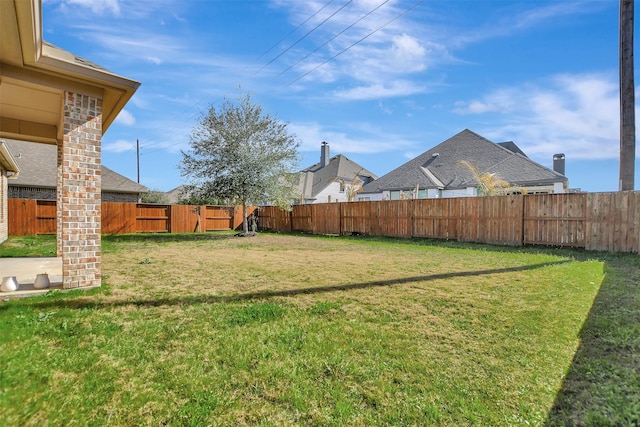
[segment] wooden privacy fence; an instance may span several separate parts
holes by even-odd
[[[640,192],[586,193],[541,195],[518,195],[494,197],[478,197],[322,204],[296,205],[290,213],[273,206],[261,207],[259,211],[259,229],[285,232],[304,232],[316,234],[357,234],[383,236],[432,238],[517,246],[529,244],[572,247],[615,252],[640,252]]]
[[[133,203],[103,202],[101,206],[102,228],[102,234],[120,234],[146,232],[184,233],[202,231],[228,230],[240,228],[242,224],[242,208],[230,206],[210,206],[168,205]],[[45,234],[55,234],[57,229],[57,218],[56,201],[27,199],[8,199],[9,236]],[[252,207],[248,210],[251,213],[256,209]]]

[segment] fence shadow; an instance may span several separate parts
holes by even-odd
[[[580,344],[544,423],[546,427],[565,426],[602,425],[607,426],[640,425],[640,269],[640,257],[636,255],[612,254],[571,251],[575,259],[597,259],[605,263],[605,277],[579,334]],[[113,301],[94,299],[57,297],[48,299],[44,298],[31,306],[35,308],[104,309],[121,306],[154,307],[238,302],[304,295],[404,285],[412,283],[452,278],[460,278],[538,269],[572,261],[567,259],[558,261],[506,268],[484,269],[398,278],[394,279],[280,290],[270,290],[229,295],[194,295],[149,299],[142,298],[124,301]],[[233,234],[223,235],[172,235],[119,235],[111,238],[127,241],[162,241],[218,239],[234,238]],[[517,248],[526,251],[540,251],[535,248]],[[509,248],[496,247],[491,249],[502,251]],[[0,307],[0,311],[6,309],[5,305]],[[552,251],[547,247],[542,251]]]
[[[221,233],[219,232],[201,232],[199,233],[153,233],[131,234],[106,234],[102,236],[102,243],[108,243],[137,242],[142,243],[146,242],[151,243],[164,243],[190,241],[210,241],[230,239],[236,236],[230,232]]]
[[[581,342],[546,421],[545,426],[640,426],[640,341],[640,258],[636,256],[620,256],[615,259],[605,255],[605,277],[579,335]]]
[[[532,270],[571,262],[569,259],[557,261],[514,267],[478,270],[427,275],[375,281],[324,286],[279,290],[251,292],[239,294],[222,296],[202,295],[183,296],[174,298],[146,299],[119,301],[93,301],[66,299],[44,300],[31,306],[42,308],[49,308],[53,307],[60,308],[83,309],[90,308],[97,309],[102,308],[134,305],[155,307],[162,306],[189,305],[207,303],[211,304],[275,298],[343,291],[400,285],[411,283],[459,277],[467,277]],[[0,305],[0,310],[6,308]]]

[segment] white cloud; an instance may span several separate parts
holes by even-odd
[[[358,124],[354,124],[352,129],[341,131],[337,131],[324,127],[318,123],[314,122],[309,122],[305,123],[292,123],[288,125],[289,131],[295,134],[301,141],[300,151],[309,152],[320,151],[320,145],[324,140],[330,144],[332,154],[347,153],[353,153],[366,154],[387,152],[397,150],[414,145],[414,141],[409,141],[400,136],[386,133],[380,129],[374,129],[367,125],[361,125],[358,129]]]
[[[498,141],[513,140],[529,155],[534,158],[549,158],[555,153],[564,152],[568,158],[587,159],[616,158],[619,154],[619,105],[618,84],[615,76],[606,74],[586,74],[576,75],[563,74],[554,77],[546,82],[501,89],[488,94],[479,99],[457,103],[454,111],[460,114],[492,114],[492,122],[503,123],[481,133],[492,139]]]
[[[471,101],[465,102],[460,101],[455,104],[454,112],[461,114],[479,114],[493,112],[499,112],[511,110],[517,108],[518,100],[518,95],[514,93],[514,89],[499,89],[487,95],[481,100],[476,99]]]
[[[135,144],[125,140],[117,140],[114,142],[101,145],[104,151],[117,152],[122,152],[135,149],[136,145]]]
[[[387,106],[382,103],[382,101],[379,101],[378,103],[378,107],[380,111],[384,113],[384,114],[391,115],[393,114],[393,111]]]
[[[427,88],[411,81],[403,80],[396,80],[386,84],[382,83],[375,83],[368,86],[360,86],[345,90],[337,90],[333,93],[336,99],[349,100],[364,100],[404,96],[426,92]]]
[[[64,0],[63,7],[67,7],[69,8],[79,6],[89,8],[93,13],[100,14],[104,14],[109,12],[115,15],[120,15],[120,5],[118,0]]]
[[[453,28],[446,31],[445,38],[449,47],[462,47],[466,45],[477,43],[496,38],[503,38],[521,32],[536,28],[566,19],[576,15],[597,13],[601,8],[607,7],[606,2],[563,1],[551,4],[544,4],[536,2],[524,3],[525,9],[519,10],[517,5],[507,2],[503,2],[504,8],[497,8],[494,19],[488,19],[489,25],[467,29],[466,28],[457,30]]]
[[[273,2],[276,6],[288,9],[293,25],[298,25],[320,9],[320,13],[305,24],[305,30],[317,29],[310,34],[309,43],[319,48],[310,59],[302,61],[281,79],[292,81],[298,76],[300,82],[295,89],[301,89],[301,83],[328,83],[343,80],[356,82],[356,88],[340,91],[337,96],[348,99],[363,99],[404,96],[422,92],[422,84],[407,84],[406,80],[410,74],[424,71],[430,58],[440,55],[445,49],[429,41],[423,41],[422,25],[407,17],[394,21],[405,9],[407,5],[400,5],[393,1],[383,4],[378,0],[359,0],[350,3],[327,21],[322,22],[343,6],[312,1],[306,2]],[[294,49],[281,59],[291,63],[301,60],[301,52]],[[387,82],[396,80],[400,81],[391,85]],[[304,78],[299,78],[306,73],[310,74]]]
[[[417,72],[425,69],[425,65],[424,61],[427,51],[425,47],[421,45],[417,39],[404,33],[400,36],[393,37],[393,43],[390,49],[392,62],[396,65],[401,64],[404,72]]]
[[[136,121],[134,117],[130,112],[125,109],[122,109],[116,118],[114,122],[122,124],[126,126],[132,126],[134,125]]]

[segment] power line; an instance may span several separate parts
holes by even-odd
[[[254,73],[253,76],[254,76],[261,72],[265,68],[274,62],[284,54],[303,40],[318,28],[325,23],[342,10],[349,4],[354,0],[348,0],[345,4],[328,17],[322,21],[316,26],[288,47],[266,64]]]
[[[259,60],[268,53],[285,40],[289,36],[294,33],[308,22],[328,6],[336,0],[330,0],[323,5],[323,6],[310,16],[306,20],[300,24],[293,30],[291,31],[272,46],[260,55],[256,60],[257,61]]]
[[[325,61],[292,81],[282,88],[283,89],[288,87],[315,71],[329,62],[384,28],[420,5],[426,0],[420,0],[400,14],[392,19]],[[270,65],[287,52],[336,15],[354,0],[349,0],[328,17],[321,22],[293,43],[253,74],[254,76]],[[280,76],[303,61],[323,47],[357,24],[391,0],[385,0],[379,5],[364,15],[298,61],[278,74],[274,79]],[[261,57],[270,51],[278,44],[292,33],[296,31],[302,26],[327,7],[335,0],[330,0],[308,18],[294,30],[260,56]],[[165,141],[158,141],[145,145],[145,142],[154,141],[155,137],[143,141],[141,148],[146,149],[163,143]],[[183,144],[179,142],[144,153],[140,155],[150,154]],[[202,111],[199,111],[182,122],[186,123],[195,118]],[[183,112],[186,112],[193,108],[203,101],[199,100]],[[171,129],[176,130],[176,128]]]
[[[412,10],[425,1],[426,0],[419,0],[419,1],[399,15],[389,21],[368,34],[352,44],[346,48],[312,69],[300,76],[280,89],[285,89],[308,75],[315,71],[329,62],[339,56],[353,47],[384,28],[388,25],[400,18]]]
[[[391,0],[385,0],[385,1],[364,15],[356,21],[335,35],[327,41],[312,51],[301,59],[295,63],[288,67],[273,78],[272,81],[283,74],[291,69],[306,59],[314,53],[334,40],[342,34],[357,24],[377,10]]]
[[[303,36],[297,40],[290,46],[253,74],[254,76],[264,69],[305,38],[347,6],[353,0],[350,0],[346,3],[335,12]],[[294,30],[290,32],[277,43],[262,54],[258,59],[260,59],[293,33],[312,19],[328,6],[336,0],[330,0],[310,16],[303,22],[297,26]],[[152,147],[162,143],[164,141],[157,141],[150,144],[145,143],[155,140],[151,138],[142,141],[142,148]],[[183,121],[185,123],[196,118],[201,111],[198,112]],[[203,101],[199,100],[183,112],[186,112],[193,108]],[[163,148],[167,148],[179,144],[175,144]],[[168,131],[169,132],[177,128],[173,128]],[[151,152],[159,151],[157,149]]]

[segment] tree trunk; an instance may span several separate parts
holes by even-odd
[[[248,234],[248,228],[247,209],[247,201],[245,200],[243,200],[243,232],[246,234],[244,235]]]
[[[620,77],[620,162],[619,191],[634,190],[635,158],[635,103],[633,50],[634,20],[634,0],[620,0],[620,24],[619,57],[620,63],[619,67]]]

